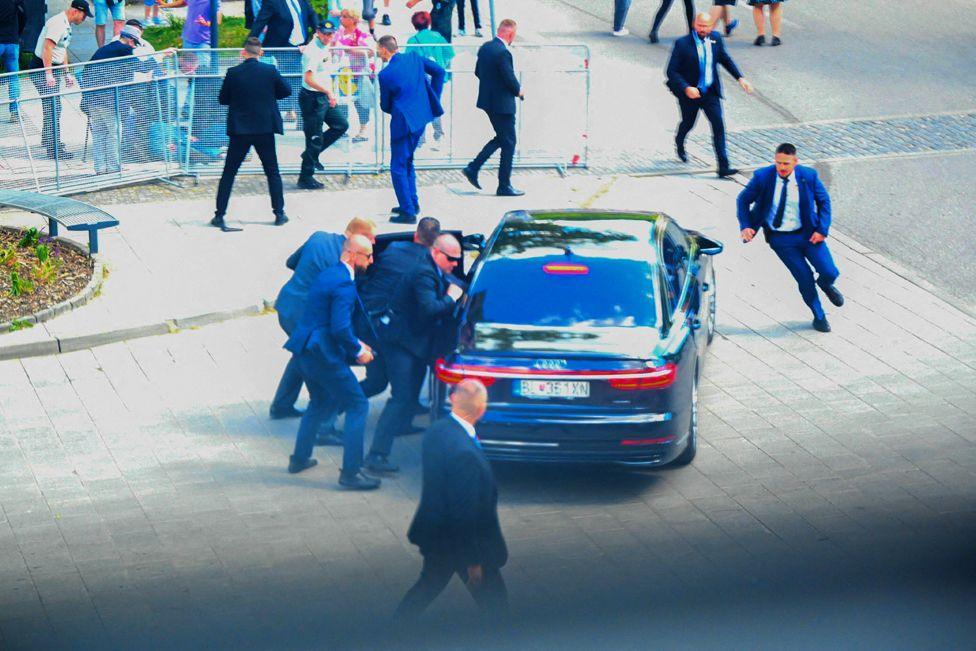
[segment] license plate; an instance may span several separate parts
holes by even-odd
[[[588,398],[590,394],[590,383],[583,381],[553,381],[531,380],[518,380],[517,394],[524,397],[537,398]]]

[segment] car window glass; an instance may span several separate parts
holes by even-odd
[[[672,310],[677,307],[686,278],[690,259],[689,243],[687,235],[672,221],[667,227],[662,242],[662,261],[664,265],[666,280],[665,287]]]

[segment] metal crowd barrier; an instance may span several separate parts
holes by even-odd
[[[179,175],[213,175],[221,172],[228,139],[225,132],[226,108],[216,101],[226,69],[240,62],[240,50],[181,50],[102,61],[72,64],[55,69],[53,84],[40,69],[0,75],[0,189],[30,190],[52,194],[70,194],[154,179],[166,180]],[[588,48],[574,45],[514,46],[516,67],[527,99],[518,105],[516,167],[586,167],[587,159],[589,79]],[[376,57],[335,47],[331,52],[338,69],[332,85],[350,125],[347,134],[320,156],[326,173],[378,173],[389,169],[389,116],[381,112],[377,73],[383,63]],[[436,47],[453,53],[442,99],[445,113],[436,125],[429,126],[414,161],[420,169],[462,168],[493,135],[486,115],[475,107],[479,82],[474,74],[477,46],[424,46],[420,54],[431,55]],[[286,132],[278,138],[278,158],[283,174],[298,173],[304,138],[297,98],[301,83],[300,53],[295,49],[267,50],[264,60],[277,66],[293,88],[292,96],[279,102]],[[252,153],[241,168],[242,173],[261,172],[258,158]]]

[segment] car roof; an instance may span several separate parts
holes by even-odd
[[[653,264],[657,262],[655,242],[655,231],[660,221],[669,218],[662,213],[650,212],[582,210],[515,211],[505,215],[488,252],[487,261],[502,258],[536,258],[548,256],[569,255],[584,258],[621,259],[641,259]]]

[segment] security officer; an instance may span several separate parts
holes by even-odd
[[[439,321],[452,312],[463,291],[459,285],[450,281],[452,273],[461,260],[462,248],[454,235],[442,234],[435,241],[428,254],[418,261],[406,276],[401,287],[392,295],[390,335],[382,343],[380,352],[385,359],[385,367],[391,386],[391,397],[380,416],[370,451],[364,463],[367,469],[374,472],[396,472],[399,468],[388,460],[395,436],[410,426],[414,410],[423,381],[423,374],[430,357]]]

